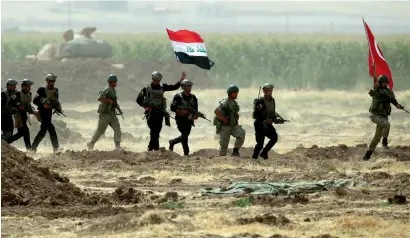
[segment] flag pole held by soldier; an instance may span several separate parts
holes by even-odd
[[[174,85],[169,85],[161,82],[163,76],[159,71],[153,71],[151,77],[152,75],[152,82],[141,90],[136,100],[139,106],[143,107],[145,116],[143,117],[147,119],[147,124],[150,129],[150,141],[148,145],[148,151],[159,150],[159,141],[160,133],[162,129],[162,124],[165,118],[165,124],[170,127],[170,118],[169,114],[166,110],[167,106],[166,102],[166,98],[164,96],[164,92],[169,91],[173,91],[179,89],[181,81],[185,79],[186,74],[182,72],[180,80]]]
[[[371,142],[370,143],[368,149],[362,159],[368,161],[382,138],[382,147],[385,149],[389,149],[388,144],[388,139],[390,128],[390,123],[388,117],[391,113],[391,108],[390,103],[397,107],[396,108],[404,110],[404,108],[396,99],[393,91],[386,86],[389,84],[389,78],[384,75],[377,76],[376,68],[376,64],[372,63],[373,71],[373,88],[369,92],[370,97],[372,97],[372,103],[369,109],[371,121],[376,124],[376,131]]]

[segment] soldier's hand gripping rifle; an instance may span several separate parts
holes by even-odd
[[[124,119],[123,113],[120,107],[116,101],[115,101],[113,105],[114,106],[116,111],[115,114],[118,115],[122,115],[120,116]],[[117,112],[118,110],[118,114]]]
[[[145,119],[145,117],[148,121],[150,117],[152,112],[161,112],[163,114],[165,121],[165,125],[169,126],[170,128],[170,122],[169,118],[175,119],[174,117],[170,116],[169,111],[168,113],[165,109],[161,109],[150,103],[144,103],[144,106],[151,108],[151,111],[145,111],[145,114],[143,119]]]
[[[210,122],[213,122],[211,121],[210,120],[206,118],[206,115],[202,113],[191,108],[185,108],[181,110],[185,110],[189,112],[190,114],[188,115],[188,119],[192,121],[193,121],[195,117],[201,118],[206,120]]]

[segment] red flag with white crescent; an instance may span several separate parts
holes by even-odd
[[[393,89],[393,85],[394,85],[391,72],[387,62],[385,59],[383,54],[380,48],[377,43],[375,38],[366,22],[365,22],[363,18],[363,22],[367,36],[369,45],[368,61],[369,73],[370,76],[373,77],[373,69],[372,64],[374,63],[376,66],[376,74],[377,76],[384,75],[388,77],[389,79],[389,87],[392,91]]]

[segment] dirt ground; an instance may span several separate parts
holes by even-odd
[[[408,237],[410,233],[410,206],[395,195],[410,196],[410,147],[397,146],[388,152],[378,151],[371,161],[365,162],[360,159],[365,149],[360,147],[350,147],[346,146],[299,148],[284,154],[270,153],[270,160],[250,160],[251,148],[241,149],[241,158],[217,157],[217,150],[207,149],[200,150],[187,158],[167,150],[137,153],[128,151],[66,151],[55,154],[48,154],[36,160],[2,141],[2,189],[2,237],[21,237],[25,236],[48,237],[98,236],[105,237],[317,237]],[[361,187],[285,196],[239,194],[233,195],[202,195],[199,189],[211,187],[224,187],[235,181],[296,181],[303,180],[314,181],[324,179],[350,179],[367,185]]]

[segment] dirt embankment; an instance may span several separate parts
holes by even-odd
[[[165,62],[157,61],[139,60],[117,61],[113,59],[68,59],[61,61],[34,61],[30,60],[18,61],[2,60],[2,79],[12,78],[19,81],[27,77],[36,83],[32,86],[32,91],[36,91],[38,87],[45,84],[45,75],[48,73],[53,73],[58,76],[56,85],[60,90],[61,102],[68,102],[95,101],[98,93],[106,84],[106,79],[109,74],[113,73],[117,75],[119,79],[119,83],[117,87],[117,91],[120,100],[135,100],[137,94],[143,87],[151,82],[151,73],[156,70],[160,71],[164,75],[163,83],[174,84],[179,80],[181,73],[181,65],[174,60]],[[188,78],[194,81],[195,87],[202,88],[209,88],[213,86],[208,76],[206,71],[190,65],[183,66]]]

